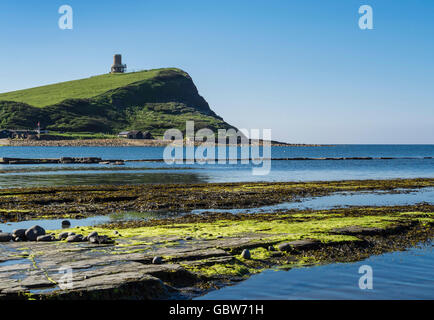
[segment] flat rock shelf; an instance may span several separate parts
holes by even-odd
[[[405,207],[362,207],[315,211],[292,211],[270,214],[231,215],[225,214],[211,214],[159,220],[157,225],[151,221],[131,224],[118,223],[91,227],[78,227],[67,230],[86,235],[95,231],[102,235],[110,235],[115,241],[111,244],[94,244],[87,242],[70,243],[63,241],[37,242],[0,242],[0,299],[189,299],[226,285],[234,284],[268,268],[280,267],[284,268],[336,262],[356,261],[375,254],[404,249],[421,242],[429,241],[433,238],[434,206],[425,204]],[[64,229],[48,231],[56,238]]]

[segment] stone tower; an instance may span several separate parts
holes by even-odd
[[[113,64],[111,68],[111,73],[124,73],[127,67],[126,64],[122,64],[122,55],[120,54],[115,54],[114,56],[114,60]]]

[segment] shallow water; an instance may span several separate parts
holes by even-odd
[[[257,208],[233,209],[207,209],[193,210],[192,213],[199,214],[205,212],[229,212],[234,214],[243,213],[273,212],[283,210],[297,209],[300,210],[325,210],[335,208],[355,206],[387,206],[412,205],[422,203],[434,204],[434,188],[426,188],[418,190],[412,190],[407,193],[367,192],[354,193],[346,192],[338,193],[326,196],[302,199],[300,202],[286,202],[279,204],[268,206],[264,206]]]
[[[413,248],[403,252],[395,252],[371,257],[363,261],[352,263],[342,263],[293,269],[286,271],[267,270],[239,284],[208,293],[197,299],[241,299],[279,299],[284,300],[291,299],[434,299],[434,275],[432,271],[434,266],[434,252],[431,244],[417,248]],[[363,290],[359,288],[359,279],[364,274],[359,274],[359,268],[365,264],[373,268],[373,289],[367,289]]]

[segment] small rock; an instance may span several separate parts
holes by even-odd
[[[97,244],[99,243],[98,236],[88,236],[88,242],[92,243],[93,244]]]
[[[185,240],[188,240],[186,241],[191,240],[194,238],[190,236],[186,237]]]
[[[106,236],[98,236],[98,235],[96,236],[88,237],[88,241],[93,244],[110,244],[114,242],[112,239]]]
[[[153,264],[162,264],[163,262],[163,261],[162,257],[158,256],[157,256],[153,258],[152,263]]]
[[[14,237],[25,238],[25,235],[26,229],[16,229],[12,231],[12,234]]]
[[[275,247],[273,246],[269,246],[268,249],[268,251],[276,251]]]
[[[97,235],[99,234],[95,231],[91,232],[88,236],[88,238],[95,237],[99,236]]]
[[[71,222],[67,220],[64,220],[61,222],[62,228],[69,228],[71,226]]]
[[[0,242],[8,242],[13,240],[14,238],[11,233],[9,233],[1,232],[0,235]]]
[[[82,242],[83,240],[83,236],[79,234],[77,235],[71,235],[66,238],[66,242]]]
[[[281,245],[280,243],[278,247],[279,251],[283,251],[288,252],[286,251],[290,251],[294,248],[288,243],[282,243]]]
[[[66,239],[69,235],[69,233],[67,232],[63,232],[59,234],[59,239],[61,240]]]
[[[53,239],[55,238],[51,235],[41,235],[43,236],[38,236],[37,239],[37,241],[42,242],[46,242],[55,240]]]
[[[76,235],[76,233],[74,232],[68,232],[68,236]]]
[[[98,236],[98,240],[100,244],[110,244],[114,242],[112,239],[106,236]]]
[[[241,254],[241,257],[245,259],[251,259],[251,255],[249,250],[248,249],[244,249]]]
[[[40,235],[45,235],[45,229],[37,225],[36,225],[29,228],[25,231],[25,236],[27,240],[32,241],[36,241],[37,237],[42,236]]]
[[[115,234],[113,235],[119,235],[119,232],[115,230],[113,233]]]

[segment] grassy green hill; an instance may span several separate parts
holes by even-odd
[[[0,94],[0,100],[9,101],[22,102],[37,107],[43,107],[55,104],[67,99],[75,99],[92,98],[113,89],[126,86],[132,83],[147,80],[154,79],[161,71],[172,71],[186,74],[181,70],[173,68],[169,69],[157,69],[131,73],[117,74],[106,74],[92,77],[85,79],[76,80],[49,85],[11,92]]]
[[[34,128],[38,120],[44,128],[58,131],[69,132],[116,133],[121,130],[135,129],[151,131],[154,135],[161,136],[167,128],[176,128],[184,130],[186,120],[195,120],[196,128],[207,127],[211,129],[230,128],[231,126],[211,110],[207,102],[199,94],[190,76],[184,71],[174,68],[168,68],[121,74],[109,74],[23,90],[0,94],[0,128]]]

